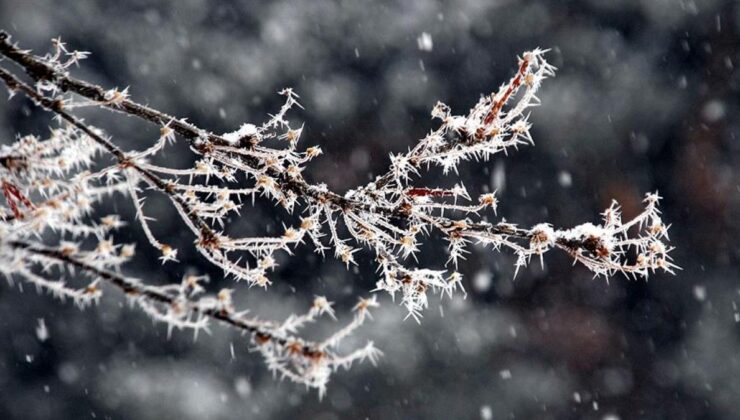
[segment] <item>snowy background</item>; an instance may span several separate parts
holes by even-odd
[[[133,98],[220,132],[232,131],[243,122],[261,122],[279,106],[278,89],[294,86],[306,108],[293,117],[306,122],[303,145],[319,144],[326,153],[310,165],[307,177],[342,193],[384,171],[388,153],[403,151],[432,127],[428,112],[438,99],[465,113],[481,93],[491,92],[515,70],[517,53],[536,47],[551,48],[550,59],[560,70],[542,89],[542,105],[532,115],[536,145],[484,164],[465,165],[460,174],[471,189],[499,189],[499,215],[526,226],[545,220],[564,227],[596,219],[613,197],[622,203],[626,215],[637,213],[643,192],[660,190],[680,272],[676,277],[656,275],[647,282],[614,278],[607,284],[553,251],[542,268],[536,263],[513,279],[513,257],[477,248],[462,267],[468,298],[434,303],[418,326],[383,294],[375,322],[363,327],[357,340],[372,338],[385,353],[378,368],[363,364],[333,377],[325,400],[293,384],[273,380],[256,355],[248,353],[246,338],[220,326],[194,343],[191,334],[180,333],[167,340],[165,329],[125,306],[111,290],[99,306],[82,311],[34,291],[0,286],[0,418],[226,419],[231,418],[401,419],[442,418],[740,418],[740,246],[740,117],[740,72],[740,3],[734,1],[642,0],[515,1],[511,0],[399,1],[68,1],[0,0],[0,23],[23,47],[45,52],[52,37],[60,36],[73,47],[93,53],[74,74],[111,87],[129,87]],[[237,289],[238,301],[264,317],[280,317],[308,306],[314,293],[336,300],[341,321],[358,294],[367,294],[376,280],[368,254],[361,258],[358,270],[347,272],[340,263],[320,260],[305,247],[293,258],[282,259],[269,291]],[[151,282],[177,281],[185,271],[211,274],[213,290],[230,285],[194,254],[180,251],[184,266],[159,266],[155,255],[142,244],[140,260],[129,272]],[[0,142],[11,142],[19,132],[43,135],[51,120],[19,98],[0,102]],[[156,138],[156,129],[107,112],[84,113],[89,122],[107,129],[125,147],[144,148]],[[164,202],[152,197],[148,204],[160,217],[158,235],[190,242]],[[277,229],[281,215],[265,205],[234,222]],[[107,209],[131,215],[131,205],[122,201]],[[140,238],[141,229],[131,228],[122,241]],[[423,257],[428,263],[445,260],[441,252]],[[43,323],[49,335],[45,341],[38,330]],[[173,162],[191,157],[171,153]]]

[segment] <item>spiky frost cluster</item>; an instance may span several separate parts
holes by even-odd
[[[52,237],[60,253],[66,255],[75,255],[78,260],[96,268],[117,270],[134,255],[133,245],[113,243],[112,233],[125,223],[115,214],[97,218],[91,216],[94,205],[118,191],[125,189],[125,184],[106,176],[106,171],[92,173],[88,169],[100,150],[97,144],[91,141],[74,127],[65,127],[52,130],[50,138],[42,141],[33,136],[22,137],[12,145],[0,147],[0,179],[6,206],[0,207],[0,242],[4,245],[26,241],[43,242],[35,238]],[[14,247],[0,246],[0,273],[9,278],[18,277],[61,298],[70,298],[81,307],[99,298],[100,290],[95,279],[80,289],[66,284],[64,277],[50,279],[34,270],[34,265],[40,261],[33,256],[17,252]],[[42,265],[48,273],[51,267],[48,263]]]
[[[472,199],[461,179],[451,188],[418,185],[422,172],[436,165],[449,176],[465,161],[481,160],[531,142],[528,108],[538,104],[537,93],[542,82],[556,70],[544,58],[545,51],[538,49],[522,54],[514,77],[490,95],[484,95],[466,115],[455,115],[449,107],[438,102],[431,114],[440,124],[404,154],[392,155],[388,172],[365,185],[340,195],[303,177],[307,164],[322,153],[319,147],[298,148],[303,128],[290,124],[287,114],[300,103],[293,90],[283,89],[284,105],[262,125],[244,124],[236,130],[219,135],[130,99],[127,90],[107,89],[71,77],[69,69],[87,54],[70,51],[57,39],[52,53],[39,57],[15,47],[6,33],[0,33],[0,55],[20,68],[31,81],[27,82],[0,66],[0,76],[12,94],[20,93],[57,117],[59,126],[46,141],[27,136],[0,150],[0,174],[6,206],[0,208],[0,271],[8,278],[19,278],[83,305],[100,298],[100,282],[121,288],[135,307],[172,328],[202,330],[214,319],[250,333],[254,348],[262,354],[269,368],[284,377],[323,391],[332,371],[361,359],[375,360],[379,353],[371,344],[343,356],[336,352],[337,344],[370,318],[368,309],[377,305],[375,298],[359,300],[353,321],[322,342],[308,342],[295,335],[300,327],[324,314],[335,315],[327,298],[317,297],[307,314],[292,316],[282,323],[262,321],[232,307],[231,290],[222,290],[213,296],[206,294],[200,278],[194,276],[167,286],[150,285],[122,274],[122,265],[134,255],[134,245],[116,243],[112,233],[126,224],[115,215],[96,217],[93,207],[113,194],[124,194],[135,206],[137,223],[151,246],[160,251],[162,263],[177,263],[178,250],[155,235],[151,225],[156,222],[143,200],[152,191],[168,198],[193,236],[193,247],[227,276],[252,286],[267,287],[276,264],[275,254],[306,243],[322,254],[328,251],[349,267],[362,249],[373,252],[380,273],[376,288],[397,296],[417,322],[428,305],[428,291],[449,295],[463,289],[463,277],[456,270],[472,242],[510,249],[515,253],[517,270],[552,248],[562,249],[597,275],[609,276],[619,272],[639,276],[673,268],[665,243],[667,228],[659,218],[656,194],[647,195],[645,212],[623,224],[617,203],[604,213],[604,225],[583,224],[572,229],[557,229],[544,222],[528,229],[503,221],[489,224],[481,216],[496,211],[498,200],[493,192]],[[124,151],[102,130],[91,126],[74,115],[74,109],[94,106],[136,117],[159,126],[160,136],[142,151]],[[237,237],[228,234],[228,220],[259,199],[267,200],[291,213],[302,211],[300,222],[275,236]],[[421,242],[438,235],[448,242],[449,259],[443,267],[424,267],[415,263]],[[197,158],[192,167],[169,167],[152,163],[154,158],[179,138],[186,141]],[[65,282],[72,269],[82,272],[91,282],[76,289]]]
[[[306,341],[297,334],[301,328],[326,313],[335,319],[332,303],[323,297],[317,297],[306,314],[290,317],[283,322],[265,321],[235,309],[231,297],[233,290],[224,289],[213,295],[205,294],[205,277],[187,276],[178,284],[152,285],[120,274],[122,266],[134,256],[135,244],[119,244],[112,235],[125,224],[117,215],[95,216],[94,206],[116,194],[131,193],[131,180],[125,178],[116,164],[93,172],[91,168],[101,151],[96,142],[73,126],[53,130],[49,139],[43,140],[28,136],[0,149],[0,178],[5,196],[5,206],[0,207],[0,273],[10,281],[33,286],[63,300],[70,299],[81,308],[97,302],[103,294],[103,284],[109,283],[123,291],[131,305],[140,309],[154,320],[167,324],[169,337],[173,329],[190,329],[197,335],[202,329],[208,332],[213,320],[224,322],[249,333],[253,348],[262,354],[269,368],[282,376],[318,389],[322,395],[331,373],[339,367],[349,368],[354,361],[367,359],[374,363],[380,353],[371,343],[345,355],[335,351],[341,341],[370,318],[370,309],[377,306],[377,300],[360,298],[352,321],[321,342]]]

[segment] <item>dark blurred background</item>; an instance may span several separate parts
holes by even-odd
[[[591,418],[595,419],[740,418],[740,287],[738,269],[740,227],[739,130],[740,3],[732,0],[514,1],[507,0],[405,1],[54,1],[0,0],[0,23],[23,47],[46,52],[52,37],[60,36],[72,47],[93,53],[73,74],[110,87],[129,87],[134,98],[220,133],[233,130],[244,122],[259,123],[279,107],[278,89],[294,86],[307,110],[292,114],[296,121],[305,121],[304,145],[320,144],[326,154],[311,164],[307,177],[342,193],[383,172],[390,152],[402,152],[433,127],[428,112],[438,99],[464,114],[480,95],[494,90],[515,71],[517,54],[537,46],[552,49],[548,57],[560,70],[541,90],[542,106],[533,111],[535,147],[461,168],[460,176],[472,192],[499,189],[499,217],[527,226],[544,220],[563,227],[597,219],[613,197],[622,203],[626,217],[638,213],[643,192],[660,191],[677,263],[684,268],[677,276],[656,275],[645,281],[592,279],[590,272],[554,252],[513,278],[513,257],[477,247],[461,267],[468,297],[433,303],[419,326],[383,294],[374,322],[363,328],[353,343],[373,338],[385,354],[377,368],[362,364],[334,375],[324,401],[296,384],[274,380],[240,335],[221,326],[194,342],[190,333],[179,332],[167,341],[165,327],[132,310],[112,289],[98,306],[84,311],[19,286],[0,286],[0,418],[67,418],[162,419],[239,418],[394,419],[451,418]],[[321,260],[305,246],[292,258],[283,257],[267,292],[221,280],[218,272],[185,248],[190,241],[164,200],[152,195],[146,209],[160,219],[155,233],[181,244],[181,265],[160,265],[148,244],[139,245],[140,260],[129,268],[131,274],[150,282],[174,282],[187,272],[211,274],[211,288],[236,287],[239,304],[266,318],[279,318],[308,306],[314,293],[336,301],[341,321],[347,321],[355,296],[366,295],[376,282],[370,255],[363,255],[358,268],[347,272],[339,262]],[[10,143],[18,133],[44,135],[52,121],[21,98],[0,102],[0,142]],[[124,147],[144,149],[157,137],[157,128],[99,110],[81,113],[89,123],[105,128]],[[261,203],[233,224],[251,232],[276,231],[286,214]],[[165,163],[184,167],[193,157],[176,147],[165,155]],[[426,250],[421,262],[433,265],[444,259],[444,243]],[[116,200],[100,210],[132,215],[126,200]],[[134,225],[117,236],[120,241],[140,240],[142,232]],[[455,178],[436,178],[437,185],[451,185]],[[42,322],[49,331],[47,340],[37,330]],[[325,325],[314,332],[321,335],[335,325]]]

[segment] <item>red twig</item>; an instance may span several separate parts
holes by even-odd
[[[23,219],[24,216],[18,205],[18,202],[22,203],[27,209],[35,210],[35,207],[31,201],[18,189],[18,187],[11,183],[6,181],[2,181],[2,186],[3,194],[11,210],[17,219]]]
[[[498,115],[500,111],[512,95],[517,91],[521,84],[523,78],[530,64],[529,58],[525,55],[520,64],[517,74],[510,82],[502,97],[498,100],[494,100],[490,110],[485,117],[482,124],[478,129],[476,133],[476,138],[483,138],[484,132],[495,119]]]
[[[412,197],[423,197],[427,196],[432,197],[440,197],[455,196],[454,192],[450,190],[439,189],[421,188],[410,188],[405,191],[405,195]]]

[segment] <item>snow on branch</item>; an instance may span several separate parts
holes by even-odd
[[[514,76],[491,94],[482,96],[468,112],[458,116],[446,105],[438,102],[431,112],[438,125],[405,153],[391,155],[387,173],[342,195],[304,178],[304,169],[322,152],[318,146],[298,147],[304,127],[291,124],[287,113],[299,106],[299,96],[289,88],[280,92],[285,104],[263,124],[245,123],[232,132],[217,134],[131,99],[126,89],[108,89],[75,78],[69,73],[88,53],[70,50],[60,39],[52,40],[53,51],[40,57],[13,44],[8,34],[0,31],[0,77],[12,96],[18,93],[54,115],[59,124],[45,141],[28,135],[0,149],[0,180],[5,204],[0,206],[0,273],[10,279],[18,279],[84,307],[99,300],[104,282],[120,289],[135,306],[172,329],[206,330],[214,319],[246,332],[272,372],[323,392],[332,371],[361,359],[375,362],[380,353],[372,344],[340,356],[337,345],[366,321],[378,300],[360,298],[352,321],[322,342],[309,342],[296,335],[299,329],[324,314],[335,317],[329,300],[318,296],[306,314],[291,316],[282,323],[260,321],[234,309],[230,289],[208,296],[198,276],[165,286],[148,285],[120,273],[134,255],[135,245],[118,243],[112,234],[129,224],[142,231],[148,245],[159,251],[162,264],[178,264],[178,250],[155,235],[156,215],[146,206],[146,197],[158,193],[170,202],[192,235],[194,248],[227,277],[263,288],[272,284],[277,252],[291,253],[295,247],[308,245],[323,255],[327,250],[348,267],[354,264],[356,252],[373,253],[379,274],[375,290],[401,296],[399,301],[418,322],[428,304],[428,292],[450,295],[464,291],[462,275],[456,271],[474,242],[513,252],[517,271],[552,249],[560,249],[598,276],[646,277],[657,271],[673,272],[677,267],[670,261],[667,230],[658,210],[659,195],[647,193],[642,213],[624,222],[617,202],[604,212],[601,225],[587,223],[565,230],[544,222],[527,229],[503,220],[490,224],[483,216],[497,213],[498,198],[491,193],[472,198],[456,171],[459,165],[472,160],[483,160],[533,142],[528,109],[539,104],[536,94],[544,80],[554,75],[555,68],[545,60],[545,50],[535,49],[520,56]],[[124,150],[104,131],[75,116],[75,109],[95,107],[138,118],[159,127],[159,135],[143,150]],[[274,236],[236,237],[228,233],[229,220],[244,213],[258,198],[290,212],[304,214],[299,223]],[[442,266],[421,266],[415,261],[421,244],[434,236],[446,240],[450,259]],[[197,159],[192,167],[170,167],[151,163],[172,143],[183,139]],[[116,214],[98,217],[95,208],[116,194],[128,198],[135,209],[136,219],[124,221]],[[456,181],[449,189],[419,184],[424,172],[434,165]],[[21,71],[19,76],[8,68],[11,62]]]

